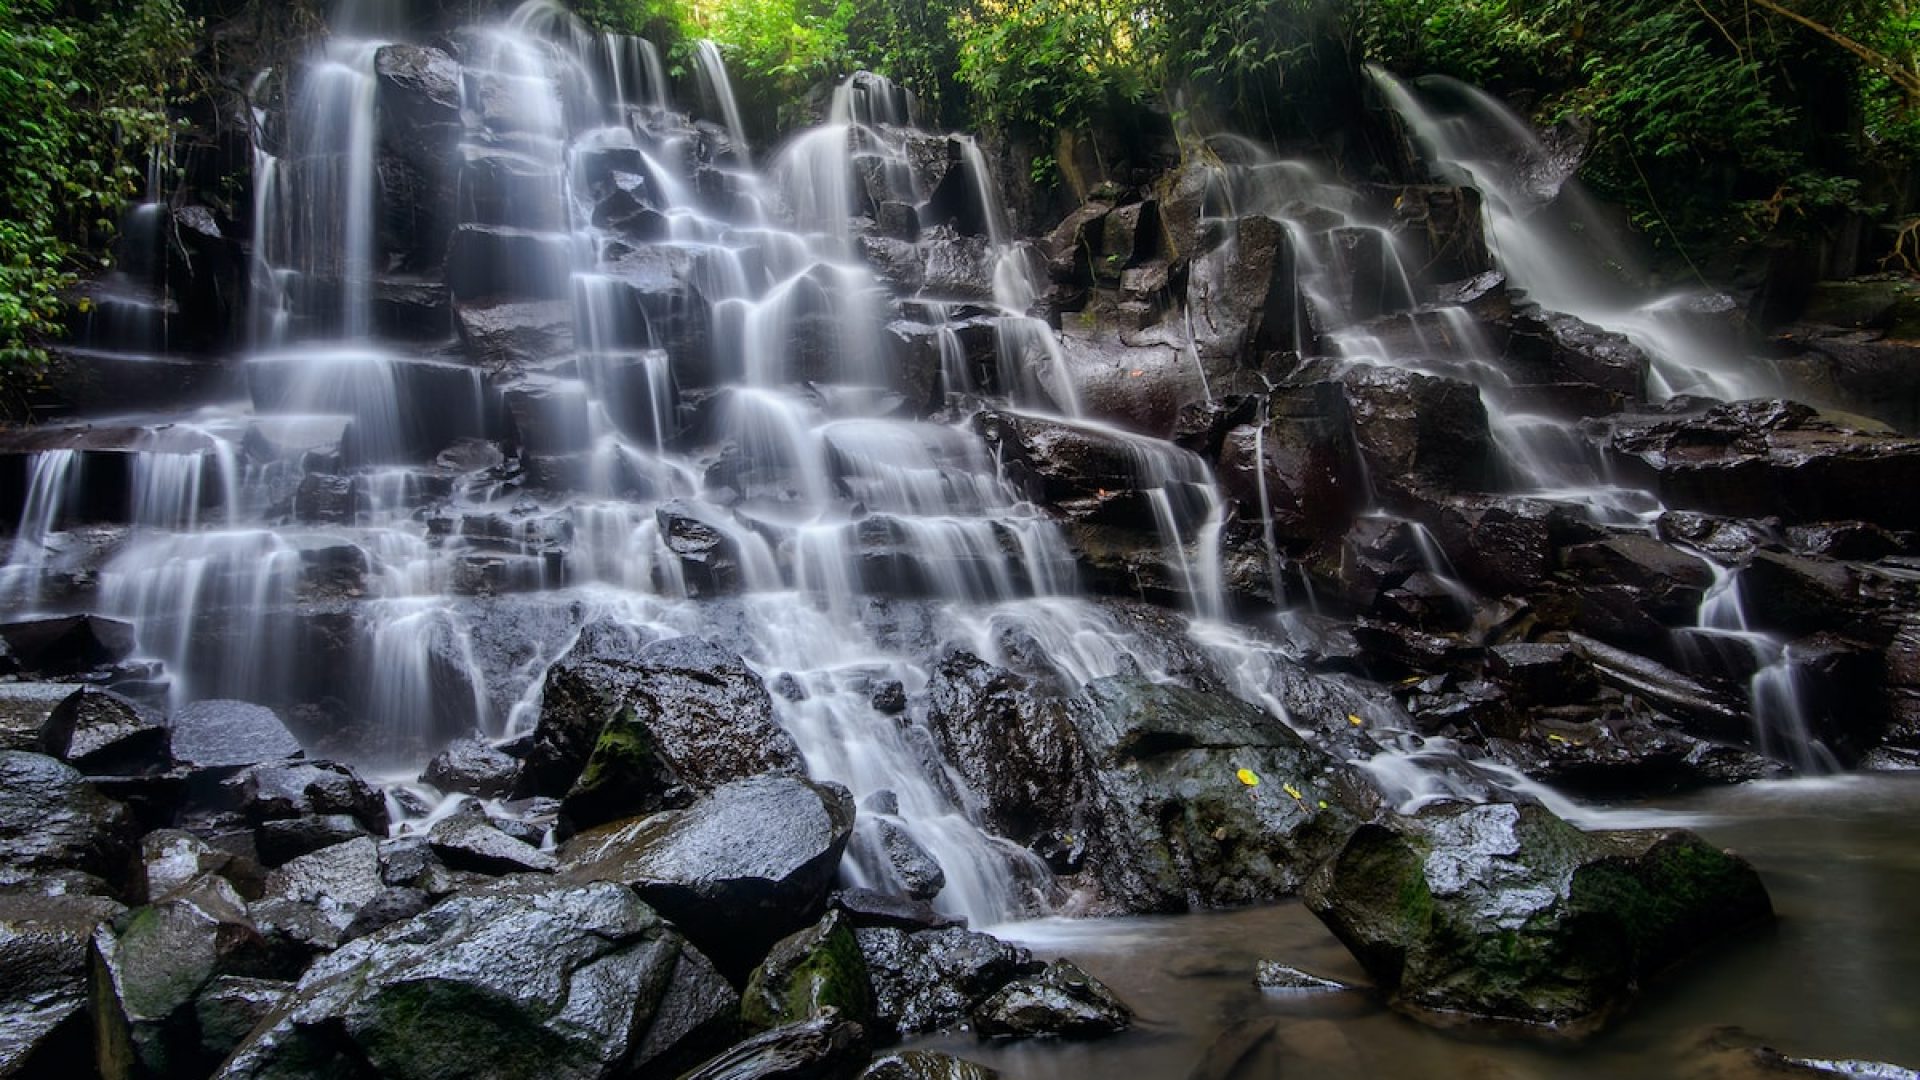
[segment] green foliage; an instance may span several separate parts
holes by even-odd
[[[1746,0],[1635,0],[1605,5],[1577,0],[1375,0],[1363,7],[1354,28],[1369,56],[1405,73],[1442,72],[1538,104],[1536,119],[1547,123],[1578,116],[1592,122],[1596,147],[1583,175],[1603,195],[1624,205],[1655,243],[1736,247],[1811,226],[1838,210],[1861,209],[1865,174],[1884,168],[1905,169],[1920,146],[1920,105],[1894,81],[1900,71],[1915,72],[1920,25],[1906,0],[1789,0],[1783,6],[1808,21],[1795,20]]]
[[[140,190],[150,156],[166,146],[173,129],[166,107],[183,86],[198,27],[173,0],[126,0],[83,8],[50,0],[0,0],[0,366],[13,371],[41,360],[39,344],[57,331],[62,294],[111,228],[120,207]]]
[[[1155,8],[1125,0],[977,0],[955,14],[951,24],[958,43],[959,78],[969,91],[978,117],[989,126],[1042,130],[1083,125],[1098,117],[1111,117],[1148,99],[1157,88],[1155,53],[1160,26]]]

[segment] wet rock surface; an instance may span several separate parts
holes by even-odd
[[[772,702],[762,681],[738,656],[698,638],[676,638],[640,646],[626,630],[612,623],[585,627],[572,651],[548,672],[542,699],[541,719],[520,785],[522,792],[567,795],[568,814],[588,826],[641,812],[685,805],[723,783],[769,772],[798,773],[798,751],[789,735],[773,721]]]
[[[660,1008],[672,998],[681,958],[691,947],[630,891],[612,883],[503,885],[495,890],[453,899],[417,917],[344,946],[306,972],[295,989],[226,1061],[218,1076],[285,1076],[289,1070],[339,1070],[366,1066],[383,1075],[419,1076],[493,1074],[609,1077],[634,1066],[644,1046],[660,1054],[689,1049],[681,1041],[711,1036],[711,1030]],[[680,1038],[667,1047],[648,1044],[652,1029],[664,1021],[680,1027]]]
[[[854,823],[854,804],[844,788],[787,778],[762,777],[725,784],[688,808],[603,827],[578,835],[561,850],[560,870],[568,880],[613,880],[629,885],[703,947],[725,972],[744,973],[782,936],[811,924],[822,912]]]
[[[1449,1016],[1588,1030],[1618,1015],[1641,984],[1704,945],[1772,919],[1772,905],[1758,876],[1746,862],[1683,831],[1584,833],[1536,806],[1493,803],[1480,805],[1440,804],[1417,814],[1360,826],[1303,890],[1308,906],[1347,945],[1398,1008],[1442,1022]]]

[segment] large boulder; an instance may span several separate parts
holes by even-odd
[[[1067,700],[1044,692],[1027,679],[964,652],[954,652],[937,663],[927,687],[927,722],[944,755],[975,795],[993,832],[1033,847],[1082,830],[1076,819],[1078,778],[1085,776],[1085,755],[1069,716]]]
[[[1466,382],[1394,368],[1355,366],[1342,375],[1359,450],[1374,490],[1385,497],[1431,485],[1454,490],[1485,490],[1491,481],[1494,455],[1487,413],[1476,388]]]
[[[135,849],[134,823],[124,807],[103,795],[70,766],[44,755],[0,750],[0,886],[32,892],[33,880],[44,875],[83,874],[112,885],[124,881],[132,869]]]
[[[155,905],[138,909],[93,934],[91,973],[96,1059],[101,1075],[112,1080],[200,1073],[214,1063],[201,1059],[195,998],[215,977],[224,974],[259,974],[269,961],[266,945],[238,893],[220,877],[206,876]]]
[[[541,695],[540,718],[519,784],[522,794],[561,795],[568,792],[596,752],[609,782],[632,782],[636,789],[621,797],[635,811],[685,804],[720,783],[765,772],[798,773],[799,749],[773,718],[773,701],[760,678],[736,655],[698,638],[677,638],[646,644],[629,628],[605,620],[588,624],[567,654],[549,668]],[[603,785],[595,782],[580,790],[574,809],[592,810]],[[616,726],[610,724],[624,709],[632,715]]]
[[[217,1075],[225,1078],[366,1075],[445,1080],[474,1075],[591,1078],[674,1071],[726,1044],[737,1000],[687,942],[629,890],[610,883],[516,883],[451,899],[425,913],[344,946],[309,969],[296,988],[230,1057]]]
[[[179,762],[197,768],[233,768],[278,761],[298,756],[303,752],[299,742],[270,708],[244,702],[223,700],[195,701],[176,710],[171,718],[172,753]]]
[[[169,733],[162,718],[134,701],[107,690],[83,686],[55,707],[41,733],[43,751],[91,775],[128,775],[164,771],[171,765]]]
[[[520,785],[523,794],[566,795],[565,812],[578,825],[593,825],[642,812],[684,806],[723,783],[763,774],[800,775],[799,747],[774,718],[772,700],[762,680],[739,656],[697,637],[681,637],[638,647],[622,627],[600,622],[584,629],[573,649],[546,673],[540,717]]]
[[[1361,778],[1260,709],[1233,698],[1126,675],[1094,680],[1084,690],[1092,708],[1073,712],[1089,761],[1095,831],[1089,862],[1112,898],[1132,911],[1179,911],[1193,905],[1220,906],[1270,900],[1293,893],[1358,822],[1374,814],[1377,796]]]
[[[86,1020],[88,947],[95,928],[125,911],[117,902],[97,897],[0,894],[0,993],[0,1076],[53,1075],[87,1054]]]
[[[606,826],[576,836],[561,850],[562,875],[578,881],[610,880],[629,885],[691,937],[729,974],[743,977],[780,938],[814,923],[821,916],[853,827],[855,806],[846,789],[789,777],[766,776],[737,781],[717,788],[688,809],[661,812],[646,818]]]
[[[929,1032],[957,1025],[970,1017],[974,1009],[1017,978],[1038,973],[1042,968],[1026,950],[990,936],[956,927],[913,932],[888,926],[857,929],[856,936],[872,982],[876,1033],[883,1038]]]
[[[1535,804],[1433,804],[1416,815],[1362,825],[1314,876],[1304,893],[1308,906],[1349,947],[1395,1006],[1425,1019],[1458,1015],[1576,1030],[1603,1024],[1624,1006],[1642,982],[1706,943],[1772,917],[1768,895],[1750,864],[1681,830],[1585,833]]]

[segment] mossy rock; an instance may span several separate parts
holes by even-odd
[[[1771,917],[1771,904],[1758,876],[1747,862],[1682,830],[1585,833],[1538,806],[1445,804],[1359,828],[1306,886],[1306,903],[1352,951],[1398,1008],[1430,1020],[1488,1019],[1581,1034],[1618,1015],[1645,978],[1674,964],[1702,945]]]
[[[749,1031],[758,1032],[817,1018],[830,1008],[846,1019],[864,1024],[871,1023],[873,994],[866,962],[851,927],[837,909],[814,926],[798,932],[777,943],[765,961],[753,972],[742,998],[741,1019]]]

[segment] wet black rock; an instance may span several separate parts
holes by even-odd
[[[519,839],[514,838],[493,825],[475,804],[470,803],[436,823],[428,834],[429,847],[449,868],[487,874],[506,874],[522,872],[549,872],[557,866],[553,856]]]
[[[121,695],[89,686],[75,691],[54,709],[41,732],[41,751],[62,760],[90,775],[135,775],[164,771],[171,765],[169,732],[161,715]]]
[[[467,359],[493,375],[514,374],[572,352],[574,346],[573,305],[563,299],[525,302],[463,303],[454,307],[455,322]]]
[[[198,1029],[201,1060],[209,1062],[223,1061],[293,988],[293,982],[277,980],[223,975],[215,978],[203,988],[195,1000],[194,1011]]]
[[[421,776],[422,781],[446,793],[461,793],[483,798],[500,798],[511,794],[519,776],[522,762],[487,742],[471,737],[458,740],[432,759]]]
[[[764,774],[799,775],[799,748],[773,718],[772,700],[761,678],[737,655],[696,637],[673,638],[637,648],[619,627],[598,624],[583,631],[578,645],[547,672],[540,720],[520,788],[526,794],[566,795],[564,811],[578,825],[590,825],[661,808],[686,806],[702,794],[730,781]]]
[[[1316,539],[1344,532],[1366,496],[1348,404],[1339,384],[1325,381],[1275,392],[1269,396],[1269,416],[1264,425],[1246,425],[1227,432],[1220,454],[1219,470],[1222,486],[1238,501],[1243,514],[1269,513],[1276,539]]]
[[[385,833],[389,823],[386,803],[382,794],[346,765],[331,760],[270,762],[246,768],[221,780],[220,802],[258,824],[311,817],[348,816],[372,833]]]
[[[366,936],[395,923],[414,917],[434,905],[434,897],[424,890],[404,887],[389,887],[378,893],[358,907],[352,919],[342,931],[341,940],[345,942]]]
[[[104,886],[120,886],[130,877],[136,850],[132,819],[123,806],[102,795],[73,768],[52,758],[32,753],[0,751],[0,886],[30,892],[37,876],[73,872],[101,879]]]
[[[691,947],[630,891],[612,883],[519,884],[454,898],[418,916],[347,944],[306,971],[295,990],[235,1052],[217,1075],[230,1078],[373,1073],[397,1076],[539,1075],[566,1078],[612,1077],[670,1060],[698,1059],[722,1045],[728,1029],[715,1021],[738,1006],[699,977],[699,964],[686,964]]]
[[[1672,417],[1630,417],[1584,425],[1622,470],[1621,480],[1651,488],[1670,506],[1751,519],[1777,516],[1788,524],[1853,519],[1869,520],[1893,530],[1920,527],[1920,504],[1886,498],[1886,492],[1910,490],[1920,479],[1920,441],[1865,432],[1820,415],[1807,406],[1783,401],[1752,401],[1713,406],[1696,415]]]
[[[322,849],[370,835],[366,828],[350,814],[316,814],[263,822],[255,830],[254,839],[261,862],[270,868]]]
[[[87,960],[90,941],[96,927],[119,916],[126,910],[113,900],[84,896],[41,896],[0,893],[0,949],[5,975],[0,988],[0,1076],[53,1076],[64,1068],[69,1070],[88,1053],[89,1037],[85,1012],[87,1001]]]
[[[878,927],[914,931],[926,929],[939,929],[961,925],[960,921],[938,913],[929,902],[863,888],[848,888],[833,893],[829,900],[830,907],[846,914],[854,926],[868,928]]]
[[[850,922],[840,911],[831,911],[820,923],[781,940],[752,974],[742,996],[742,1018],[747,1030],[757,1032],[821,1017],[829,1007],[844,1018],[865,1024],[870,1023],[873,995],[865,960]]]
[[[1226,256],[1194,260],[1185,295],[1193,326],[1193,344],[1202,356],[1237,357],[1252,349],[1293,349],[1302,345],[1295,337],[1295,328],[1305,322],[1303,305],[1294,273],[1295,251],[1285,224],[1263,216],[1248,216],[1231,223],[1235,238]]]
[[[974,1009],[1013,980],[1043,970],[1027,951],[987,935],[957,928],[911,932],[891,927],[860,928],[854,932],[866,961],[874,996],[876,1034],[883,1039],[944,1029],[967,1021]]]
[[[938,861],[919,844],[906,829],[895,823],[884,819],[873,819],[872,826],[878,840],[878,846],[894,875],[911,899],[929,901],[939,894],[946,881],[944,872]]]
[[[245,860],[233,853],[215,848],[185,831],[166,829],[147,833],[140,841],[140,854],[143,870],[144,890],[142,894],[149,902],[157,902],[208,874],[226,877],[238,887],[250,884],[256,896],[262,878],[253,868],[237,865]]]
[[[2,682],[0,686],[0,749],[39,753],[43,750],[42,734],[54,710],[75,693],[75,687],[69,683]]]
[[[844,788],[787,777],[764,776],[720,786],[686,810],[665,811],[643,819],[605,826],[576,836],[562,849],[561,870],[569,880],[608,880],[626,883],[697,942],[729,975],[744,976],[780,938],[814,923],[821,915],[854,824],[854,802]]]
[[[1307,904],[1348,947],[1397,1007],[1427,1019],[1456,1015],[1571,1030],[1588,1029],[1616,1016],[1643,982],[1702,945],[1771,918],[1771,904],[1757,875],[1745,861],[1681,830],[1584,833],[1536,805],[1444,804],[1357,829],[1304,890]]]
[[[252,765],[296,757],[302,753],[301,745],[272,710],[259,705],[227,700],[201,700],[182,707],[171,716],[172,752],[178,762],[201,769]]]
[[[1042,973],[1011,982],[981,1004],[973,1012],[976,1033],[983,1038],[1026,1038],[1038,1036],[1089,1038],[1112,1034],[1130,1027],[1134,1014],[1106,986],[1070,962],[1062,960],[1051,963]]]
[[[333,474],[310,473],[302,477],[292,499],[292,514],[296,521],[309,524],[349,525],[355,522],[359,513],[369,505],[362,492],[357,492],[352,478]]]
[[[262,899],[310,906],[338,932],[351,924],[361,907],[385,890],[376,842],[368,837],[359,837],[296,858],[268,873]]]
[[[1358,366],[1341,375],[1353,420],[1355,435],[1369,479],[1378,493],[1391,497],[1432,484],[1448,490],[1485,490],[1492,479],[1493,443],[1484,406],[1475,387],[1462,381],[1416,373],[1405,369]]]
[[[4,640],[19,670],[49,677],[78,675],[125,660],[135,648],[135,631],[130,623],[94,615],[75,615],[32,619],[0,625],[0,640]]]
[[[1028,844],[1048,832],[1077,831],[1075,789],[1085,770],[1085,755],[1068,713],[1067,700],[1042,692],[1030,680],[963,652],[954,652],[937,663],[928,683],[927,722],[945,757],[977,797],[994,832]]]
[[[684,1075],[683,1080],[849,1080],[867,1064],[871,1055],[869,1035],[862,1025],[839,1017],[833,1010],[820,1017],[768,1031],[739,1044]]]
[[[218,877],[205,877],[158,904],[134,910],[93,934],[91,972],[96,1061],[101,1075],[116,1080],[204,1073],[214,1063],[203,1059],[195,1006],[198,995],[217,975],[258,973],[267,964],[266,945],[237,893]]]
[[[1085,688],[1092,708],[1073,712],[1088,756],[1096,832],[1088,861],[1112,899],[1133,911],[1168,911],[1269,900],[1293,893],[1358,822],[1374,814],[1378,797],[1364,780],[1260,709],[1226,696],[1153,683],[1138,675],[1097,679]]]

